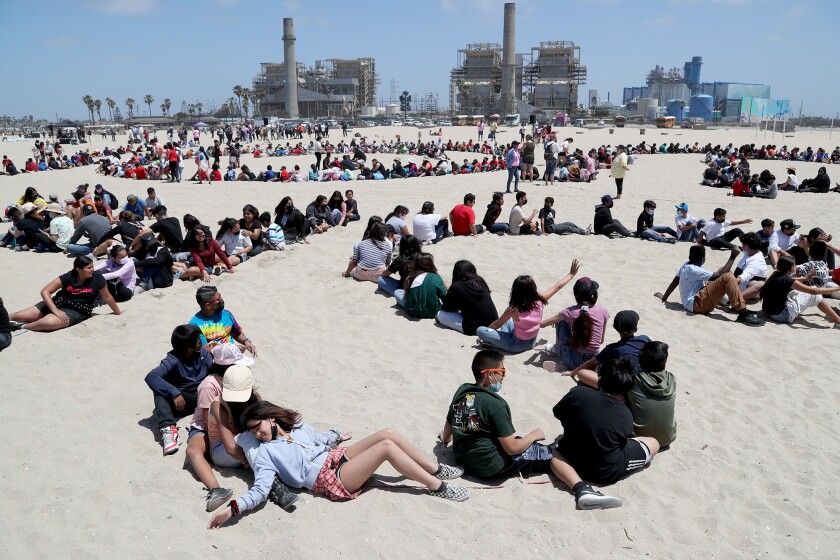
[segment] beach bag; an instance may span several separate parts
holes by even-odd
[[[381,172],[377,171],[378,172],[373,173],[373,179],[376,180],[384,180],[384,177]]]
[[[547,160],[553,160],[555,159],[553,153],[551,149],[553,142],[551,142],[547,144],[546,145],[544,153],[544,159]]]

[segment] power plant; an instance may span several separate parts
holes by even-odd
[[[450,113],[455,114],[520,114],[524,119],[530,114],[539,114],[541,118],[553,117],[556,112],[572,113],[578,108],[578,87],[586,82],[587,69],[580,64],[580,47],[569,41],[546,41],[531,49],[529,54],[515,53],[515,3],[506,3],[504,7],[503,44],[485,43],[469,44],[458,52],[457,67],[452,70],[450,76]]]

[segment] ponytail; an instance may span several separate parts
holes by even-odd
[[[581,304],[579,316],[576,318],[571,327],[571,335],[570,346],[575,349],[585,349],[590,343],[593,332],[593,320],[589,313],[589,306]]]

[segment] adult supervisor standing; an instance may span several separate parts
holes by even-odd
[[[615,199],[620,199],[623,191],[623,183],[626,173],[629,169],[628,162],[628,158],[625,147],[622,145],[617,145],[617,157],[613,160],[611,168],[611,177],[613,177],[615,181],[617,192]]]

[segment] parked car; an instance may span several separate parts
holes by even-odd
[[[438,126],[452,126],[452,122],[449,120],[439,120],[437,123]]]

